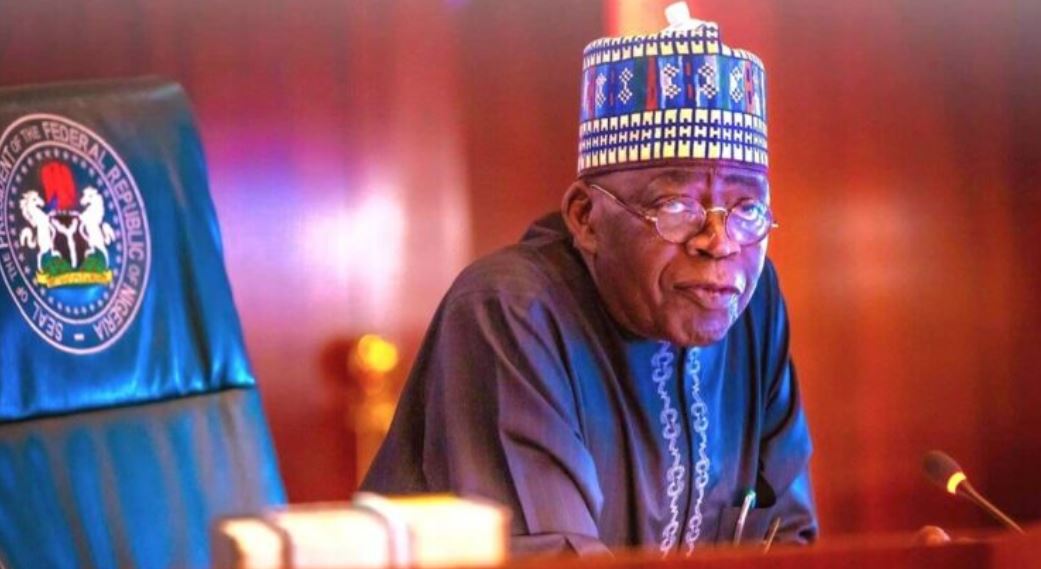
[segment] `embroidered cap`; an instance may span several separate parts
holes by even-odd
[[[761,60],[752,53],[722,44],[717,24],[691,18],[684,3],[676,3],[665,10],[671,25],[657,34],[599,39],[587,45],[583,55],[582,98],[580,124],[578,174],[582,175],[687,160],[730,160],[765,169],[768,165],[765,88],[765,71]]]

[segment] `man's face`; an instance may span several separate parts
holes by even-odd
[[[722,339],[749,302],[763,268],[767,246],[766,239],[752,245],[740,245],[727,236],[722,213],[710,212],[704,229],[684,244],[670,243],[659,236],[653,224],[625,210],[607,196],[590,189],[592,205],[587,219],[596,241],[592,251],[584,251],[599,290],[612,316],[624,327],[641,336],[665,340],[682,345],[706,345]],[[681,198],[698,202],[706,209],[717,207],[730,208],[742,200],[751,198],[769,204],[769,189],[766,175],[756,170],[727,162],[707,165],[655,168],[612,172],[590,180],[636,208],[654,215],[654,210],[670,199]]]

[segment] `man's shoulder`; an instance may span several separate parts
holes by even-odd
[[[773,262],[767,258],[753,299],[771,326],[787,326],[787,308],[778,270]]]
[[[500,249],[473,262],[460,273],[446,296],[446,300],[451,301],[465,297],[491,297],[525,302],[538,299],[557,300],[566,292],[568,297],[580,296],[588,291],[590,279],[578,253],[571,244],[570,238],[562,224],[549,215],[530,227],[521,242]]]
[[[551,244],[536,247],[526,243],[519,243],[501,249],[474,261],[461,272],[451,287],[446,297],[449,301],[466,297],[490,297],[521,300],[531,300],[549,295],[564,284],[567,279],[566,275],[573,272],[576,268],[564,252],[553,250],[562,248],[564,244]]]
[[[756,286],[752,301],[754,303],[760,304],[764,307],[770,306],[778,302],[782,301],[777,270],[771,259],[767,257],[764,263],[764,267]]]
[[[767,259],[751,299],[742,317],[743,326],[735,326],[732,330],[732,334],[754,336],[753,346],[771,346],[786,355],[788,331],[789,326],[786,305],[781,289],[777,270],[773,262]]]

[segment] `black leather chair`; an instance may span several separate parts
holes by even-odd
[[[224,268],[217,222],[209,192],[202,149],[187,100],[179,85],[156,79],[0,89],[0,304],[0,565],[12,569],[52,567],[208,567],[209,529],[217,516],[252,512],[285,502],[283,489]]]

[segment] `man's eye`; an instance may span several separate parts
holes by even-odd
[[[692,206],[680,200],[672,200],[662,204],[662,205],[658,207],[659,212],[666,214],[679,214],[692,211]]]
[[[745,200],[736,205],[731,211],[731,214],[747,220],[757,220],[765,215],[767,209],[764,203],[754,200]]]

